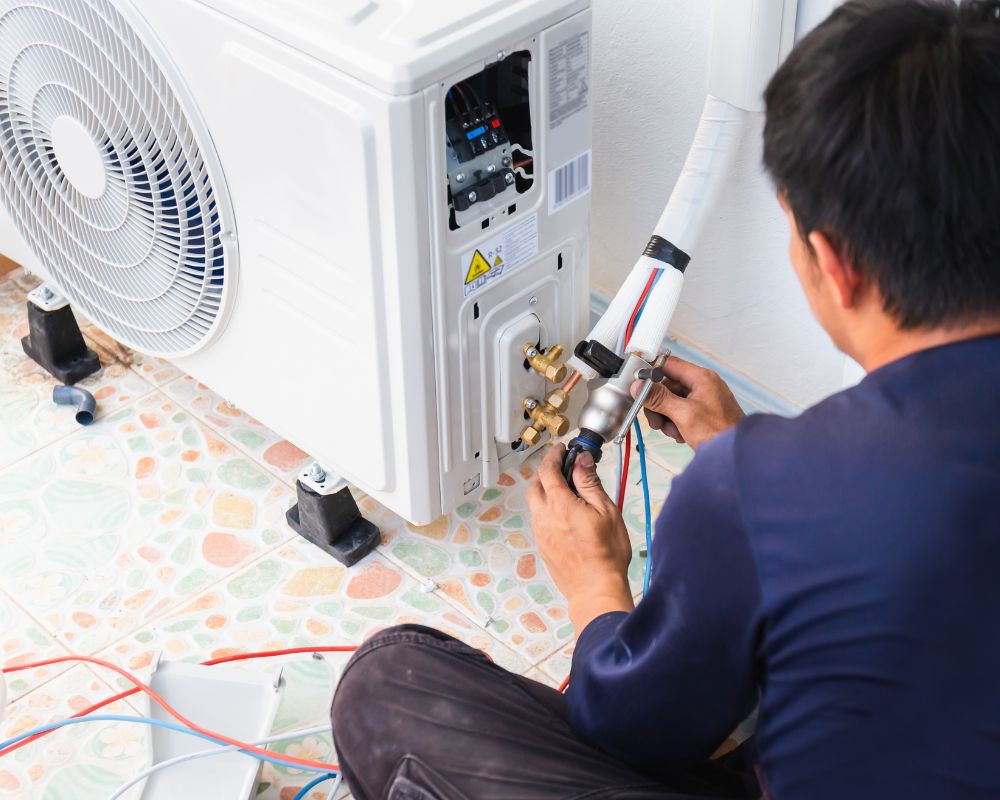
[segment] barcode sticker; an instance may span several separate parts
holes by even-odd
[[[591,151],[588,150],[576,158],[549,173],[549,213],[552,214],[578,199],[588,194],[591,188]]]

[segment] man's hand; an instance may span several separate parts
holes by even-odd
[[[556,585],[568,601],[571,620],[578,636],[593,619],[608,612],[634,610],[634,605],[627,575],[632,549],[624,522],[615,504],[603,489],[592,457],[586,453],[579,455],[572,478],[580,496],[574,494],[563,477],[561,467],[566,448],[559,444],[550,447],[527,494],[534,534],[539,551]]]
[[[667,377],[663,383],[654,386],[645,404],[647,420],[652,428],[661,431],[681,443],[685,442],[695,449],[718,434],[736,425],[745,415],[728,386],[716,373],[672,356],[661,367]],[[643,384],[637,381],[631,388],[632,397],[637,397]]]

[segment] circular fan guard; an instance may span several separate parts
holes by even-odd
[[[197,136],[192,122],[199,119],[179,80],[166,78],[169,59],[152,57],[153,36],[141,36],[109,0],[0,0],[0,195],[19,230],[55,283],[89,318],[122,342],[149,353],[174,357],[201,348],[219,324],[235,277],[237,255],[234,219],[209,136]],[[58,160],[73,156],[74,149],[59,146],[59,130],[72,129],[93,140],[88,169],[104,169],[87,186],[77,185],[84,168]]]

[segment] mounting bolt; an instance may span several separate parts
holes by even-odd
[[[538,301],[538,300],[536,296],[532,296],[529,300],[529,306],[533,306],[537,305]],[[537,354],[537,350],[536,350],[534,355],[530,356],[533,357]]]
[[[505,174],[505,182],[509,185],[514,183],[515,178],[513,173],[509,172]]]
[[[493,174],[491,173],[495,173],[497,167],[493,164],[489,164],[487,168],[487,172]]]
[[[50,300],[55,296],[51,289],[47,286],[43,285],[40,290],[40,295],[45,302]]]
[[[458,173],[456,176],[456,181],[460,183],[465,182],[466,178],[467,177],[465,173]]]
[[[511,158],[507,156],[503,156],[502,162],[503,166],[507,167],[511,166],[512,162]]]
[[[536,347],[531,346],[524,350],[526,358],[531,359],[536,357],[540,354]],[[529,299],[529,304],[532,304],[530,300]]]
[[[309,479],[317,483],[321,483],[325,481],[327,477],[327,474],[323,468],[318,462],[314,462],[311,466],[308,473]]]
[[[478,199],[478,195],[476,191],[470,191],[467,196],[470,203],[475,203]]]
[[[524,408],[529,412],[533,410],[538,407],[538,402],[531,398],[526,398],[523,402]]]

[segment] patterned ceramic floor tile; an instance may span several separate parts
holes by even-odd
[[[46,632],[24,611],[15,604],[7,595],[0,591],[0,665],[6,668],[68,655],[67,651]],[[10,674],[6,679],[8,702],[13,702],[69,667],[55,665],[38,669]],[[0,531],[3,530],[5,512],[10,518],[15,512],[0,510]],[[0,533],[0,552],[7,550],[7,543],[4,539],[4,534]],[[0,719],[4,716],[0,707]]]
[[[106,800],[115,789],[144,767],[147,759],[146,731],[137,725],[113,722],[94,722],[72,726],[53,733],[3,758],[0,762],[0,800]],[[13,736],[50,721],[67,717],[100,700],[114,694],[114,690],[87,666],[79,664],[9,707],[0,729],[0,739]],[[141,712],[125,700],[103,709],[102,713],[133,716]]]
[[[273,551],[157,621],[107,649],[103,656],[132,669],[145,669],[157,655],[170,660],[203,660],[230,653],[328,645],[356,645],[375,632],[395,624],[418,623],[437,627],[488,653],[498,664],[521,672],[529,666],[509,650],[452,608],[437,593],[428,593],[417,581],[376,553],[349,571],[309,543],[296,539]],[[299,657],[290,669],[303,680],[285,698],[292,705],[279,712],[278,728],[324,719],[329,707],[332,669],[337,672],[348,656],[331,655],[320,661]]]
[[[647,449],[648,457],[674,474],[682,472],[694,457],[694,452],[690,446],[685,444],[679,444],[669,437],[658,431],[654,431],[650,429],[644,415],[640,415],[644,439]]]
[[[503,475],[498,486],[485,489],[452,512],[427,526],[413,526],[368,498],[361,500],[362,511],[382,529],[383,552],[422,579],[433,579],[456,604],[482,623],[491,618],[490,631],[534,664],[571,639],[574,633],[564,603],[534,548],[524,493],[533,476],[539,453],[511,474]],[[644,537],[642,493],[631,484],[640,478],[636,460],[630,466],[630,486],[624,513],[637,552]],[[652,463],[649,467],[654,515],[669,488],[670,474]],[[642,562],[634,557],[630,573],[635,589],[641,588]],[[600,468],[607,487],[613,479],[615,466],[607,462]]]
[[[560,685],[570,673],[572,658],[575,647],[575,643],[570,643],[560,650],[538,665],[537,670],[549,677],[550,680]]]
[[[4,587],[56,637],[78,653],[90,653],[116,640],[294,535],[284,523],[284,512],[293,500],[290,490],[161,394],[154,393],[57,443],[0,474],[0,508],[8,508],[11,516],[0,574]]]
[[[165,389],[167,394],[218,431],[226,438],[250,454],[267,468],[273,471],[289,483],[294,483],[300,471],[311,462],[309,456],[239,409],[227,403],[224,399],[190,377],[186,376],[169,384]]]

